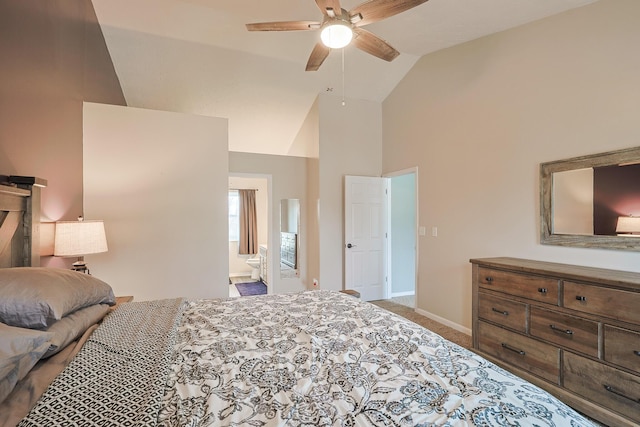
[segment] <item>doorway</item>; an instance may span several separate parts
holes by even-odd
[[[271,293],[269,285],[271,275],[268,267],[270,258],[268,249],[270,216],[269,176],[255,174],[229,174],[229,194],[228,198],[229,208],[229,297],[238,297],[242,294]],[[238,201],[239,195],[238,190],[255,190],[255,210],[257,237],[258,246],[252,254],[239,254],[239,220]],[[262,286],[256,291],[257,287],[254,283],[262,282],[266,287]],[[237,284],[245,284],[238,287]]]
[[[390,299],[395,302],[412,308],[416,308],[418,247],[417,236],[417,205],[417,167],[388,174],[382,177],[345,176],[344,255],[345,289],[354,290],[360,293],[362,300]]]
[[[389,180],[389,223],[388,228],[389,232],[388,247],[388,295],[392,301],[412,308],[416,308],[418,243],[417,238],[417,168],[413,168],[386,175]]]

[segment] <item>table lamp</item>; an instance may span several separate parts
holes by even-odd
[[[618,219],[616,229],[616,233],[623,236],[631,236],[640,237],[640,217],[632,216],[619,216]]]
[[[77,261],[73,263],[72,270],[83,272],[90,273],[84,261],[84,255],[107,252],[108,250],[103,220],[94,220],[86,221],[80,216],[77,221],[60,221],[56,222],[55,238],[54,245],[54,256],[67,257],[78,257]]]

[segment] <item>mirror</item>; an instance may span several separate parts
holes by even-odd
[[[540,172],[541,222],[541,243],[546,244],[566,246],[640,251],[640,229],[635,230],[635,226],[627,224],[636,223],[635,218],[640,216],[640,147],[627,149],[545,163],[541,164]]]
[[[296,278],[299,274],[299,255],[300,217],[300,201],[297,199],[282,199],[280,203],[280,253],[281,257],[280,262],[280,272],[281,278]]]

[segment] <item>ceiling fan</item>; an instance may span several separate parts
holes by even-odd
[[[386,42],[377,36],[361,27],[387,18],[415,7],[428,0],[369,0],[348,11],[341,8],[339,0],[314,0],[324,16],[322,22],[310,21],[288,21],[245,24],[249,31],[293,31],[316,30],[321,29],[321,41],[316,44],[311,53],[306,66],[306,71],[317,71],[332,49],[345,47],[352,41],[356,47],[374,56],[390,62],[398,56],[399,52]]]

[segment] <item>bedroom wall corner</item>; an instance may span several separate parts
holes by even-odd
[[[346,105],[341,105],[342,97],[322,94],[319,97],[319,133],[320,137],[319,156],[319,187],[320,273],[321,279],[320,288],[331,290],[342,290],[344,286],[344,175],[381,176],[382,166],[382,104],[372,101],[352,99],[346,99]]]
[[[48,186],[42,193],[42,215],[44,221],[72,220],[82,213],[82,100],[127,105],[90,0],[63,1],[31,0],[30,1],[0,1],[0,56],[2,63],[0,70],[0,171],[4,174],[34,175],[48,180]],[[63,259],[45,258],[42,264],[64,266]]]
[[[300,276],[293,278],[281,278],[277,264],[280,259],[280,200],[285,199],[297,199],[301,200],[300,211],[300,218],[306,218],[305,192],[306,186],[306,159],[302,157],[284,156],[239,152],[228,152],[230,174],[259,174],[271,176],[271,193],[272,206],[270,206],[271,218],[268,247],[270,263],[270,285],[273,286],[271,293],[277,294],[304,290],[307,267],[307,256],[304,244],[299,248],[300,268]],[[302,220],[300,238],[302,242],[306,241],[309,224]]]
[[[226,119],[90,103],[84,103],[84,203],[86,219],[104,219],[109,248],[108,252],[85,257],[93,274],[111,285],[117,295],[133,295],[137,301],[177,297],[198,298],[228,297],[228,237],[227,216],[228,172],[228,131]]]
[[[306,209],[307,237],[306,243],[307,261],[306,289],[316,289],[315,283],[319,283],[321,279],[320,270],[320,242],[319,219],[319,158],[306,158],[307,168]]]
[[[539,244],[539,163],[636,146],[640,140],[637,113],[640,109],[640,57],[637,52],[640,41],[640,2],[633,0],[601,0],[594,3],[422,57],[383,103],[384,172],[418,166],[421,172],[419,176],[419,223],[428,229],[438,226],[438,235],[420,237],[417,308],[467,328],[471,327],[471,258],[505,256],[640,272],[640,253],[548,246]]]

